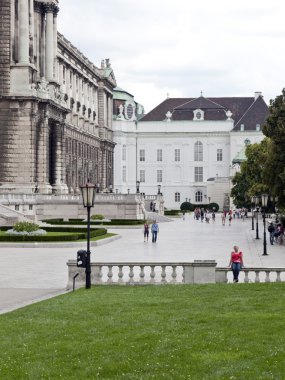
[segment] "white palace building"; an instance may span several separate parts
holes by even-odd
[[[142,116],[142,107],[135,102],[133,96],[125,91],[115,87],[114,92],[114,107],[113,134],[115,146],[114,157],[114,189],[120,193],[136,192],[136,181],[140,181],[140,192],[150,195],[155,195],[160,190],[163,194],[165,207],[169,209],[179,209],[182,202],[189,200],[194,204],[214,202],[218,203],[220,207],[229,207],[229,196],[232,176],[240,162],[239,158],[243,152],[246,144],[259,142],[264,138],[261,128],[265,121],[269,111],[261,92],[255,92],[254,97],[225,97],[207,98],[202,95],[197,98],[168,98],[147,114]]]

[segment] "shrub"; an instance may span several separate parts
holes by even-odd
[[[91,216],[91,219],[94,220],[103,220],[105,217],[103,215],[99,214],[95,214]]]
[[[180,211],[181,210],[165,210],[164,213],[164,215],[169,216],[174,216],[179,215]]]
[[[181,211],[193,211],[193,205],[189,202],[183,202],[180,206]]]
[[[39,225],[36,224],[31,222],[22,221],[17,223],[13,226],[13,230],[17,232],[26,232],[30,233],[39,230]]]

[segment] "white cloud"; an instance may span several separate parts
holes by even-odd
[[[60,0],[60,12],[58,18],[59,30],[92,61],[98,66],[102,58],[110,58],[114,70],[118,85],[132,93],[138,102],[142,103],[148,111],[165,99],[166,95],[190,97],[199,96],[201,90],[208,96],[236,96],[240,95],[251,96],[256,89],[262,91],[266,99],[273,98],[280,93],[284,85],[283,75],[285,63],[285,53],[282,49],[285,37],[283,17],[285,13],[285,2],[274,0],[270,2],[263,0],[242,0],[233,3],[223,0],[196,2],[185,0],[145,0],[141,2],[130,0],[86,0],[79,3],[74,0]]]

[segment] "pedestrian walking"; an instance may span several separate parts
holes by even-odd
[[[221,215],[222,223],[223,226],[225,226],[225,221],[226,217],[224,211]]]
[[[229,267],[231,267],[233,274],[233,282],[237,283],[238,281],[239,274],[241,269],[244,265],[243,260],[243,255],[241,251],[239,251],[239,247],[238,246],[234,246],[233,248],[233,252],[231,252],[231,256],[230,260]]]
[[[157,239],[157,235],[159,231],[159,227],[156,221],[154,219],[152,226],[151,225],[152,241],[154,243],[156,243]]]
[[[182,216],[183,221],[185,221],[185,211],[184,213],[183,211]]]
[[[273,245],[274,243],[274,238],[275,228],[272,221],[271,223],[270,221],[270,223],[268,227],[268,231],[270,235],[270,244]]]
[[[144,242],[148,242],[149,232],[149,224],[146,222],[144,225]]]
[[[232,211],[230,209],[229,214],[229,226],[231,226],[232,219],[233,219],[232,215]]]

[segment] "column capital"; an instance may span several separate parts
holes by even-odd
[[[45,3],[44,5],[43,3],[43,8],[46,13],[54,13],[54,11],[55,7],[59,8],[53,3]]]
[[[43,8],[43,4],[41,2],[37,1],[35,1],[34,4],[34,11],[38,13],[42,13],[44,12]]]

